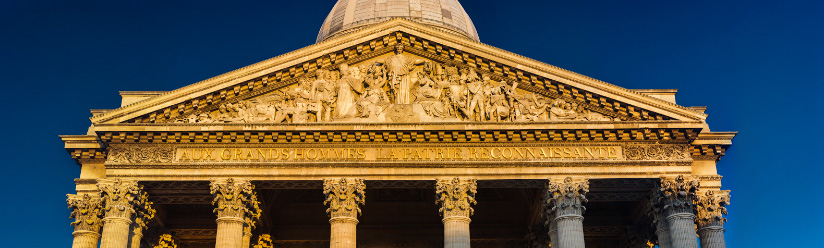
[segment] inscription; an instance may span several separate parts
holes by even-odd
[[[620,146],[549,146],[545,147],[453,147],[439,148],[417,147],[393,148],[254,148],[177,148],[175,154],[175,162],[262,162],[295,161],[337,160],[354,161],[426,161],[449,160],[624,160],[623,151]]]

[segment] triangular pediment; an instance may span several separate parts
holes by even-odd
[[[402,19],[395,19],[267,60],[154,97],[91,117],[93,124],[142,123],[296,123],[319,122],[446,122],[561,121],[704,121],[706,115],[675,104],[651,97],[480,43],[425,25]],[[397,44],[403,44],[403,53],[396,55]],[[349,69],[340,70],[342,64],[348,65]]]

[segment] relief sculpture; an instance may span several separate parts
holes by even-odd
[[[248,100],[220,105],[216,111],[189,116],[177,119],[176,123],[297,123],[359,122],[366,123],[397,122],[453,122],[462,121],[487,122],[591,121],[607,121],[618,120],[589,110],[577,102],[550,98],[529,92],[517,90],[519,82],[496,81],[488,74],[480,74],[472,68],[459,68],[403,54],[404,44],[398,43],[393,54],[354,66],[340,64],[335,70],[317,69],[308,76],[300,78],[296,85]]]

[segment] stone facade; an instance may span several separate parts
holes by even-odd
[[[715,167],[730,145],[735,132],[711,132],[703,109],[675,105],[673,90],[629,90],[480,43],[465,29],[457,30],[403,16],[329,33],[323,42],[170,92],[125,93],[122,108],[95,112],[89,134],[61,136],[69,153],[81,168],[75,195],[68,195],[75,247],[93,248],[186,247],[254,248],[279,247],[400,247],[576,247],[680,247],[725,247],[723,232],[729,192],[723,190]],[[327,21],[334,26],[338,9],[346,24],[350,1],[341,0]],[[400,5],[419,4],[427,1],[399,1]]]

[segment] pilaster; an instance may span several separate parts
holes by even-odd
[[[135,208],[138,203],[141,193],[141,189],[136,180],[112,179],[100,179],[98,182],[98,187],[101,192],[105,214],[100,248],[121,248],[128,247],[129,243],[130,229]]]
[[[586,209],[585,205],[588,201],[585,194],[589,192],[589,183],[588,179],[566,177],[563,181],[552,179],[548,182],[546,198],[546,212],[550,219],[550,224],[551,230],[554,221],[554,226],[557,233],[552,241],[554,247],[569,248],[585,248],[583,228],[583,214]],[[554,235],[550,233],[550,236]]]
[[[75,228],[72,234],[74,238],[72,248],[97,248],[100,237],[100,233],[102,225],[102,214],[103,216],[102,202],[99,196],[92,196],[88,194],[76,195],[68,194],[67,199],[68,208],[71,209],[70,217],[75,220],[70,224]]]
[[[213,204],[215,207],[214,211],[217,215],[217,225],[218,223],[216,242],[216,248],[239,248],[243,246],[244,240],[244,230],[247,226],[251,228],[256,220],[260,217],[261,212],[253,186],[249,180],[228,178],[224,179],[213,180],[210,185],[210,192],[214,197]]]
[[[343,178],[337,179],[324,179],[324,191],[325,199],[324,204],[328,206],[327,213],[330,218],[331,229],[330,248],[356,248],[356,225],[359,223],[357,217],[361,214],[361,210],[359,206],[365,204],[365,185],[363,179]]]
[[[700,185],[699,181],[692,178],[681,175],[673,178],[665,177],[661,177],[661,182],[657,190],[656,200],[662,210],[661,211],[668,223],[672,248],[698,248],[697,236],[694,222],[695,216],[693,212],[696,198],[696,191]]]
[[[698,227],[698,233],[702,248],[724,248],[726,247],[724,234],[725,230],[723,226],[727,219],[722,217],[728,213],[726,207],[730,202],[730,198],[729,191],[713,191],[711,190],[697,196],[697,212],[696,220]]]
[[[474,214],[473,204],[477,204],[475,197],[477,190],[477,180],[473,179],[459,178],[454,178],[450,179],[441,179],[437,180],[436,189],[436,203],[440,204],[439,212],[443,216],[445,248],[470,248],[470,234],[469,225],[471,221],[470,217]]]

